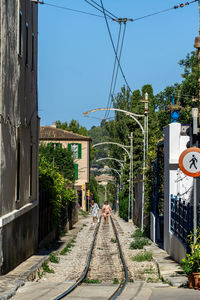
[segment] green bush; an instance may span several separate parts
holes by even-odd
[[[139,253],[132,258],[132,260],[137,262],[150,261],[152,260],[152,252],[144,251],[146,252]]]
[[[145,238],[140,239],[138,238],[136,239],[131,243],[130,248],[133,249],[143,249],[143,247],[149,245],[149,243],[148,239],[143,239]]]
[[[132,236],[133,238],[137,238],[144,237],[144,233],[138,228],[139,229],[136,229]]]
[[[73,239],[72,241],[68,243],[66,247],[62,250],[61,249],[60,255],[65,255],[69,252],[70,252],[72,247],[74,247],[75,242]]]
[[[52,228],[56,230],[56,232],[60,235],[65,225],[63,216],[69,202],[75,200],[75,191],[72,186],[72,183],[61,175],[56,167],[54,167],[50,164],[46,160],[44,156],[40,155],[39,164],[39,184],[40,192],[47,192],[48,190],[49,196],[51,216],[51,224]]]
[[[128,221],[128,197],[124,195],[126,194],[123,191],[119,193],[119,216],[126,221]]]
[[[43,262],[42,267],[44,272],[49,273],[54,273],[54,270],[49,268],[48,264],[45,260],[45,262]]]
[[[49,257],[50,262],[58,264],[59,262],[59,258],[54,255],[56,254],[52,253],[51,253]]]

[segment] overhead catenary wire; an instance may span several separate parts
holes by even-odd
[[[191,1],[179,4],[167,9],[162,10],[146,15],[136,18],[129,19],[127,20],[135,22],[137,21],[154,16],[158,15],[159,14],[167,12],[181,8],[183,8],[191,4],[198,2],[200,0],[195,0]],[[104,16],[91,13],[84,11],[71,8],[63,6],[60,6],[55,4],[51,4],[47,2],[35,0],[33,0],[31,1],[37,4],[42,4],[44,5],[62,9],[70,11],[87,15],[94,16],[100,18],[104,18]],[[109,17],[110,20],[115,21],[123,20],[123,19],[117,18],[111,18]],[[127,19],[125,18],[124,18],[125,21]]]
[[[141,20],[147,18],[160,14],[173,10],[179,9],[180,8],[184,8],[184,7],[194,3],[200,0],[193,0],[188,2],[187,2],[176,5],[173,6],[173,7],[159,11],[146,15],[145,15],[141,17],[136,18],[134,19],[133,17],[133,22]]]
[[[118,63],[117,68],[115,76],[114,83],[112,87],[112,89],[109,96],[110,100],[110,102],[108,106],[108,108],[110,108],[112,104],[112,100],[114,95],[117,81],[119,69],[119,65]],[[119,53],[119,60],[120,62],[121,58],[124,42],[125,35],[126,29],[126,21],[124,24],[124,29],[122,37],[121,45]],[[107,113],[107,117],[109,116],[110,112],[108,109]],[[116,57],[115,60],[116,62]]]
[[[113,91],[113,85],[115,78],[115,73],[117,60],[115,55],[114,65],[113,69],[111,82],[109,96],[108,95],[108,100],[107,107],[109,108],[110,106],[112,93]],[[119,27],[120,25],[119,30],[117,43],[116,52],[118,53],[119,46],[121,35],[121,24],[120,22]],[[106,117],[109,113],[107,110],[105,113],[105,120],[106,118]]]
[[[96,9],[102,13],[103,13],[102,7],[96,2],[93,0],[87,1],[89,0],[84,0],[84,1]],[[113,20],[113,18],[118,19],[118,17],[106,9],[105,8],[105,12],[107,16],[107,17]]]
[[[94,13],[90,13],[85,11],[74,9],[68,7],[56,5],[57,4],[52,4],[42,1],[37,1],[34,3],[39,4],[41,4],[52,7],[61,9],[77,13],[79,13],[92,16],[102,18],[104,18],[104,16],[95,14]]]
[[[107,18],[105,12],[104,6],[102,0],[100,0],[101,2],[102,8],[104,13],[104,17],[106,22],[107,29],[110,37],[111,42],[115,55],[120,70],[124,80],[126,84],[128,89],[132,92],[130,87],[128,83],[124,73],[121,66],[117,53],[115,47],[114,43],[110,29]]]

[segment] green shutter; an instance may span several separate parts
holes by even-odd
[[[78,180],[78,164],[74,164],[75,172],[75,180]]]
[[[78,144],[78,158],[81,159],[82,157],[82,144]]]
[[[68,146],[68,151],[71,151],[72,146],[73,145],[69,143]]]

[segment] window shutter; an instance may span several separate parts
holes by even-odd
[[[82,144],[78,144],[78,158],[81,159],[82,157]]]
[[[75,180],[78,180],[78,164],[74,164],[75,172]]]
[[[68,151],[72,151],[72,146],[69,142],[68,147]]]

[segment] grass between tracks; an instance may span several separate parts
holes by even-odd
[[[102,282],[97,279],[89,279],[86,277],[83,282],[89,284],[99,284]]]

